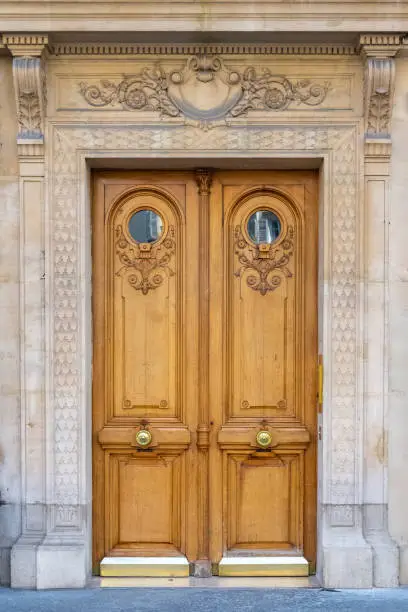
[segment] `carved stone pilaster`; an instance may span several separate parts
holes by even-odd
[[[20,156],[37,156],[43,154],[45,110],[46,106],[46,93],[45,74],[43,58],[48,41],[47,35],[5,35],[2,40],[13,56],[13,75],[17,114],[18,127],[17,142]]]
[[[365,60],[364,97],[365,143],[365,156],[385,159],[391,156],[391,125],[395,78],[395,57],[401,47],[401,36],[397,34],[365,34],[360,36],[360,51]]]

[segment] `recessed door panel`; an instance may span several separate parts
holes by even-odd
[[[295,414],[295,380],[296,350],[301,350],[300,337],[296,338],[296,302],[302,298],[296,290],[302,286],[301,279],[296,278],[294,272],[299,248],[298,239],[301,223],[287,203],[272,190],[256,189],[244,195],[234,207],[229,223],[228,241],[226,247],[229,257],[229,267],[227,271],[228,293],[228,346],[230,353],[226,358],[231,364],[229,383],[229,410],[231,417],[247,417],[287,416]],[[298,268],[295,274],[302,274]]]
[[[253,454],[228,456],[228,506],[229,536],[228,549],[258,550],[263,552],[281,550],[291,550],[302,551],[302,516],[301,512],[302,468],[302,455],[277,454],[269,457],[257,456]]]
[[[183,345],[177,341],[180,330],[183,247],[182,224],[165,192],[143,187],[137,190],[114,210],[106,229],[112,261],[108,276],[112,281],[112,308],[111,313],[112,339],[109,369],[113,372],[112,399],[113,415],[122,417],[143,416],[176,416],[176,401],[181,399],[177,389],[183,375],[180,369],[180,351]]]

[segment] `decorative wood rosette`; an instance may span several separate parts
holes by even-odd
[[[175,252],[175,230],[173,226],[170,226],[164,239],[157,244],[153,243],[139,243],[128,240],[124,233],[121,225],[116,227],[116,251],[122,266],[116,273],[118,275],[125,275],[130,285],[136,290],[141,291],[143,295],[147,295],[149,291],[157,288],[161,286],[166,276],[174,276],[175,272],[170,266],[170,262]]]
[[[284,239],[279,241],[276,245],[263,243],[256,245],[248,241],[244,236],[240,225],[235,226],[235,253],[240,265],[239,269],[235,272],[235,276],[242,278],[247,271],[251,272],[246,277],[246,284],[252,289],[259,292],[262,296],[275,290],[281,285],[283,276],[289,278],[293,276],[288,266],[290,259],[293,254],[294,244],[294,229],[290,225],[287,229]]]

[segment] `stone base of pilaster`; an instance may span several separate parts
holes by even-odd
[[[373,586],[386,588],[399,586],[399,551],[398,547],[391,537],[388,531],[388,517],[387,506],[384,504],[366,504],[364,507],[364,535],[367,542],[371,545],[373,552]]]
[[[364,537],[362,527],[362,510],[360,506],[344,505],[326,505],[323,510],[323,527],[322,538],[323,542],[322,551],[322,569],[320,578],[325,588],[369,588],[373,586],[373,552],[371,547]]]
[[[400,584],[405,586],[408,585],[408,544],[404,544],[399,547],[400,554],[399,573],[399,578]]]
[[[16,588],[49,589],[58,588],[83,588],[86,584],[88,579],[87,562],[87,556],[85,546],[80,544],[56,543],[41,543],[25,538],[21,538],[12,549],[11,558],[11,587]]]

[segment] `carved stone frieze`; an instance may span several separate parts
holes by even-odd
[[[329,89],[329,83],[319,84],[306,79],[297,81],[278,75],[274,75],[268,68],[259,74],[253,66],[241,71],[229,68],[219,56],[196,55],[188,58],[182,68],[168,73],[158,64],[151,68],[146,68],[137,75],[125,77],[118,83],[103,79],[98,86],[81,81],[79,88],[81,94],[89,105],[94,107],[119,106],[125,110],[155,110],[165,116],[176,117],[180,116],[206,124],[220,120],[245,115],[250,111],[282,111],[294,106],[317,106],[323,102]]]
[[[239,225],[235,229],[235,253],[239,261],[240,267],[234,274],[241,279],[246,270],[251,273],[246,277],[246,282],[249,287],[264,296],[269,292],[273,291],[281,285],[283,276],[289,278],[293,276],[288,266],[289,261],[293,253],[294,228],[289,227],[283,240],[276,245],[264,244],[255,245],[248,242],[245,238]]]
[[[42,55],[49,38],[45,35],[9,35],[2,38],[13,56],[13,75],[17,114],[18,128],[17,143],[25,148],[20,154],[28,155],[38,153],[37,145],[42,145],[44,140],[44,125],[46,101],[46,90],[45,73]]]

